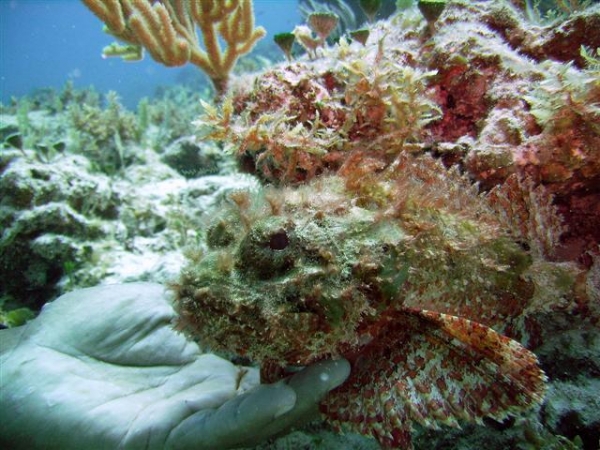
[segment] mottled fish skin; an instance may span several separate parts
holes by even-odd
[[[518,343],[477,322],[431,311],[408,309],[385,313],[378,324],[370,329],[372,340],[362,348],[346,354],[352,366],[350,379],[330,394],[321,406],[322,413],[338,430],[348,429],[375,437],[384,448],[412,449],[411,430],[413,422],[432,428],[439,428],[439,424],[457,427],[459,420],[479,422],[485,417],[501,420],[541,402],[546,388],[546,377],[539,367],[536,356]]]
[[[538,366],[536,356],[514,340],[495,332],[525,310],[535,288],[525,275],[532,258],[499,225],[482,199],[475,193],[467,180],[452,172],[441,178],[442,165],[426,157],[415,160],[402,156],[394,174],[370,178],[369,189],[351,188],[343,177],[322,177],[302,186],[252,192],[239,192],[230,198],[230,206],[209,225],[206,237],[207,248],[184,271],[176,294],[181,327],[214,350],[242,355],[261,364],[263,381],[270,382],[285,377],[285,366],[307,365],[326,358],[346,357],[352,364],[351,378],[327,398],[321,407],[326,419],[338,428],[348,428],[375,437],[385,448],[411,448],[411,429],[413,422],[437,429],[440,424],[458,426],[459,421],[481,422],[484,417],[500,419],[523,411],[541,402],[545,389],[545,376]]]

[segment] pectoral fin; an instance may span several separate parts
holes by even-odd
[[[368,331],[370,341],[348,357],[352,365],[351,377],[322,403],[322,410],[331,423],[377,438],[384,448],[411,448],[411,425],[413,421],[437,429],[440,424],[458,426],[458,420],[480,422],[485,417],[501,420],[510,414],[518,413],[542,401],[547,379],[539,367],[536,356],[518,343],[479,323],[458,317],[424,310],[407,309],[388,313]]]

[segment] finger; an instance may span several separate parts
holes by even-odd
[[[328,392],[342,384],[348,377],[350,373],[350,365],[348,361],[344,359],[338,360],[327,360],[318,362],[304,369],[290,378],[288,381],[288,385],[293,388],[297,395],[298,400],[294,409],[297,410],[307,408],[317,405]]]
[[[46,306],[35,322],[40,345],[71,355],[83,355],[97,359],[104,363],[126,366],[161,366],[186,364],[194,360],[200,351],[197,345],[173,329],[172,324],[175,313],[170,302],[171,294],[164,286],[153,283],[125,283],[127,284],[107,285],[78,290],[64,295]]]
[[[199,411],[186,419],[171,432],[167,440],[166,448],[181,449],[225,449],[260,440],[264,428],[292,409],[296,403],[296,393],[283,382],[271,385],[261,385],[228,401],[218,409]]]
[[[23,333],[27,327],[21,326],[19,327],[0,330],[0,357],[6,353],[14,351],[15,349],[20,343],[23,337],[27,335]]]
[[[284,382],[295,391],[297,399],[293,409],[277,418],[272,422],[263,427],[256,435],[254,440],[245,444],[256,444],[270,437],[288,430],[295,426],[299,426],[306,422],[315,418],[318,414],[318,404],[327,394],[331,390],[342,384],[350,374],[350,365],[346,359],[321,361],[305,368]]]

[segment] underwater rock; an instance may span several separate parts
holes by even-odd
[[[31,307],[37,308],[58,293],[56,285],[64,275],[71,272],[93,257],[92,243],[106,235],[98,219],[113,219],[116,214],[116,196],[105,177],[85,173],[89,169],[87,160],[79,156],[62,157],[56,164],[46,164],[24,158],[22,154],[10,162],[0,173],[1,221],[4,232],[0,241],[0,265],[4,274],[2,284],[2,293],[18,300]]]
[[[186,178],[196,178],[208,175],[215,175],[221,173],[224,162],[226,157],[221,150],[205,143],[201,144],[193,137],[183,137],[176,140],[167,147],[161,158],[163,162],[171,167]]]
[[[590,261],[585,252],[598,253],[600,212],[592,203],[598,204],[600,168],[596,150],[600,144],[600,111],[597,106],[600,98],[599,66],[582,62],[581,46],[593,49],[599,46],[598,34],[585,32],[592,25],[600,22],[600,5],[595,5],[541,27],[532,25],[523,14],[503,2],[490,2],[474,7],[461,2],[453,3],[444,16],[445,25],[439,28],[426,54],[428,66],[436,68],[442,77],[436,87],[443,112],[443,119],[428,126],[434,142],[463,139],[467,134],[473,141],[468,153],[459,160],[474,179],[486,190],[502,184],[513,174],[533,180],[536,185],[543,185],[553,197],[565,226],[556,256],[564,260],[577,260],[589,266]],[[563,63],[555,62],[557,50]],[[595,223],[594,230],[583,225]]]
[[[1,217],[6,225],[0,243],[0,265],[4,274],[2,284],[3,295],[9,295],[30,307],[38,308],[47,300],[57,294],[56,285],[66,272],[75,268],[91,257],[93,252],[90,242],[100,237],[104,233],[96,223],[75,212],[71,207],[61,203],[50,203],[40,206],[31,211],[26,211],[11,217]]]
[[[582,377],[574,381],[557,381],[552,384],[548,392],[548,399],[543,409],[542,414],[544,421],[550,430],[558,435],[565,436],[572,440],[578,439],[582,444],[584,449],[596,449],[600,438],[600,399],[598,395],[600,388],[600,380],[596,376],[591,378]]]
[[[19,209],[28,209],[51,202],[65,202],[75,210],[85,215],[91,214],[100,217],[110,218],[116,215],[115,205],[116,201],[115,194],[110,188],[110,184],[106,176],[90,174],[91,169],[88,160],[82,156],[72,155],[60,158],[53,164],[38,162],[33,158],[26,160],[21,153],[20,158],[16,158],[1,172],[0,185],[0,192],[3,206]],[[30,156],[34,151],[27,151]]]
[[[596,33],[590,33],[589,30],[597,30],[600,26],[600,5],[594,5],[591,1],[587,8],[583,8],[580,4],[578,10],[574,10],[570,16],[566,18],[563,22],[556,25],[551,24],[546,27],[547,32],[540,32],[527,51],[534,56],[543,55],[543,58],[548,58],[566,63],[574,61],[578,67],[582,68],[586,66],[584,59],[580,53],[581,46],[586,46],[590,48],[595,49],[600,47],[600,34]],[[574,8],[576,2],[573,2]]]

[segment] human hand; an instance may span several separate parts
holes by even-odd
[[[202,353],[197,345],[172,328],[175,313],[169,301],[169,294],[163,286],[148,282],[98,287],[72,292],[45,306],[38,318],[20,328],[0,331],[0,447],[18,449],[138,449],[223,449],[254,444],[286,429],[315,409],[322,397],[345,380],[349,373],[348,361],[323,361],[307,368],[285,381],[269,385],[260,385],[257,370],[237,366],[215,355]]]

